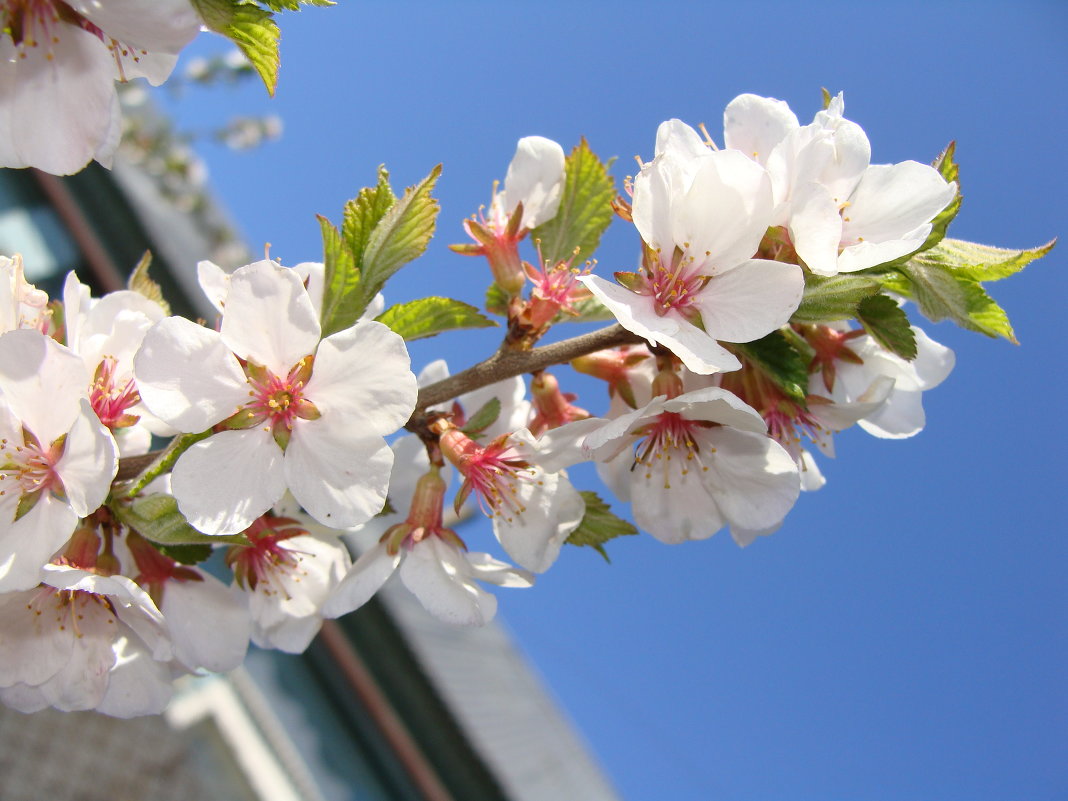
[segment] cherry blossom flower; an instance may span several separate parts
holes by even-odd
[[[322,606],[349,569],[351,562],[348,552],[336,535],[308,531],[311,526],[293,517],[265,515],[256,520],[245,532],[250,544],[246,546],[231,546],[227,552],[227,562],[234,572],[235,584],[246,596],[252,620],[252,641],[261,648],[272,648],[291,653],[302,653],[318,632],[323,618]]]
[[[785,324],[800,302],[804,284],[799,266],[753,258],[769,225],[773,208],[770,180],[764,169],[738,151],[693,153],[693,147],[663,145],[667,148],[646,165],[634,182],[633,220],[646,246],[640,273],[617,273],[618,285],[593,275],[579,278],[613,313],[622,326],[654,343],[666,346],[693,372],[704,374],[739,369],[740,361],[717,342],[749,342]],[[663,134],[666,125],[673,131],[682,123],[664,123],[659,139],[670,144],[681,137]]]
[[[419,600],[427,611],[442,621],[459,625],[484,625],[495,616],[497,605],[496,598],[482,589],[476,580],[489,582],[508,587],[530,587],[534,578],[526,571],[518,570],[483,553],[468,553],[462,540],[442,523],[445,483],[438,467],[433,467],[417,481],[407,518],[386,531],[377,545],[363,554],[355,563],[324,606],[324,615],[335,617],[362,606],[397,571],[406,586]]]
[[[366,521],[383,507],[393,455],[382,437],[403,425],[414,407],[417,389],[403,340],[380,323],[364,321],[320,341],[320,325],[300,276],[272,262],[262,261],[238,269],[230,278],[220,331],[211,331],[180,318],[164,319],[148,332],[134,362],[139,391],[146,406],[165,422],[181,431],[200,432],[221,424],[224,429],[195,444],[180,457],[173,470],[172,488],[181,510],[195,528],[210,534],[236,534],[279,501],[287,487],[315,520],[338,529]]]
[[[495,185],[488,215],[463,221],[465,229],[477,244],[451,245],[454,251],[467,255],[486,255],[496,283],[509,295],[517,295],[525,284],[525,275],[517,245],[531,230],[556,216],[564,183],[565,157],[559,143],[539,136],[532,136],[519,139],[516,152],[509,166],[502,190],[498,192]]]
[[[71,535],[79,519],[92,513],[106,498],[119,463],[115,440],[95,415],[87,397],[90,378],[80,357],[34,329],[20,329],[0,335],[0,591],[29,589],[39,582],[38,572]]]
[[[952,201],[958,188],[929,166],[911,160],[892,165],[870,164],[871,146],[861,126],[844,118],[844,98],[840,94],[806,126],[801,126],[783,102],[747,94],[737,97],[724,111],[726,146],[738,148],[769,169],[777,206],[774,224],[788,227],[792,247],[812,272],[826,276],[856,271],[888,262],[917,250],[931,233],[933,218]]]
[[[98,575],[72,566],[47,564],[43,569],[41,587],[0,595],[0,700],[21,712],[33,712],[50,706],[66,711],[93,709],[119,718],[159,713],[170,699],[172,687],[169,664],[173,651],[162,615],[148,594],[127,577]]]
[[[777,527],[796,501],[800,490],[797,467],[792,457],[768,435],[760,415],[731,393],[715,386],[668,397],[662,393],[644,406],[604,423],[583,438],[582,446],[588,457],[598,462],[598,473],[620,499],[631,502],[635,523],[669,545],[708,537],[727,525],[738,544],[749,544],[755,532],[764,533]]]
[[[0,167],[34,167],[56,174],[76,173],[94,158],[109,167],[121,134],[121,114],[114,82],[143,77],[158,86],[170,75],[180,50],[197,35],[202,23],[189,0],[7,0],[0,8],[3,31],[0,35]]]

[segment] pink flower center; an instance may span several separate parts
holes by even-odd
[[[314,357],[310,355],[303,358],[282,378],[265,367],[249,362],[244,367],[248,382],[250,400],[243,408],[224,423],[228,428],[245,429],[264,424],[284,451],[297,419],[314,420],[322,416],[314,404],[304,396],[305,388],[312,372]]]
[[[279,594],[289,599],[288,582],[299,582],[307,572],[300,567],[305,554],[283,543],[292,538],[307,534],[294,519],[264,516],[256,520],[245,533],[251,543],[247,546],[235,546],[229,549],[226,558],[239,585],[251,591],[260,591],[267,595]]]
[[[488,517],[502,516],[508,523],[526,510],[519,495],[519,482],[535,480],[535,472],[508,441],[508,435],[503,436],[484,447],[478,445],[456,428],[447,431],[441,436],[440,444],[443,455],[458,469],[465,479],[460,491],[456,497],[455,505],[457,510],[471,493],[475,494],[481,509]]]
[[[98,417],[104,425],[113,430],[117,428],[133,425],[139,418],[133,415],[126,415],[126,410],[141,401],[134,380],[130,378],[123,382],[115,377],[116,361],[111,357],[104,357],[97,369],[95,379],[90,392],[90,402]]]
[[[637,431],[642,438],[636,448],[633,470],[643,468],[647,479],[651,479],[658,468],[663,472],[664,489],[671,489],[670,478],[672,463],[677,460],[681,462],[680,474],[685,477],[692,470],[699,467],[703,473],[710,469],[704,462],[717,450],[710,446],[702,447],[696,435],[699,431],[716,424],[685,418],[674,412],[661,412],[656,419]]]
[[[13,482],[20,497],[32,496],[35,500],[45,492],[49,492],[62,497],[65,493],[63,484],[56,467],[64,452],[66,435],[60,437],[47,448],[43,448],[29,431],[23,428],[23,445],[14,444],[5,438],[0,440],[0,487],[0,496],[5,495]]]
[[[78,590],[60,590],[47,585],[42,585],[39,591],[26,605],[26,609],[32,616],[32,626],[39,635],[43,629],[50,629],[56,632],[73,632],[73,636],[80,639],[83,635],[81,630],[82,622],[87,616],[103,617],[106,623],[112,625],[116,624],[116,616],[110,600],[105,596]]]
[[[688,317],[697,311],[694,304],[701,290],[707,285],[711,277],[701,272],[694,255],[688,255],[676,248],[669,261],[665,261],[663,253],[658,251],[645,263],[639,276],[637,286],[631,286],[634,291],[653,298],[655,314],[662,317],[674,312]]]

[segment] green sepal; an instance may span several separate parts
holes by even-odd
[[[192,0],[193,5],[207,28],[228,38],[236,44],[252,65],[263,81],[269,94],[273,96],[277,82],[279,66],[279,43],[280,33],[272,12],[246,0]],[[267,0],[268,5],[279,0]]]
[[[907,360],[915,360],[917,353],[916,339],[906,313],[896,301],[885,295],[880,294],[867,298],[860,304],[856,318],[866,331],[885,349]]]
[[[205,561],[210,558],[214,550],[209,544],[188,544],[170,545],[159,543],[153,543],[155,547],[163,554],[183,565],[194,565]]]
[[[486,317],[474,307],[457,300],[435,296],[395,305],[385,310],[376,320],[388,326],[407,341],[434,336],[445,331],[467,329],[494,327],[499,325]]]
[[[585,512],[579,525],[564,542],[571,545],[592,547],[610,564],[610,560],[604,547],[605,543],[617,537],[635,535],[639,533],[637,528],[629,522],[615,515],[607,504],[593,491],[579,491],[585,502]]]
[[[565,160],[565,179],[557,215],[532,231],[532,239],[540,242],[542,258],[552,265],[573,258],[577,264],[591,257],[604,233],[614,217],[612,202],[615,197],[615,184],[604,163],[590,150],[584,137]]]
[[[770,380],[788,397],[801,403],[805,403],[808,381],[808,373],[807,362],[797,350],[792,346],[782,332],[775,331],[762,338],[748,343],[730,344],[730,349],[743,357],[750,367],[758,370]]]
[[[936,245],[944,239],[948,226],[957,215],[960,209],[962,201],[959,178],[959,166],[954,159],[956,141],[951,141],[944,150],[935,160],[932,165],[946,181],[956,183],[957,189],[953,200],[940,212],[932,219],[932,230],[919,250],[921,252],[928,250]]]
[[[805,278],[805,287],[801,303],[790,319],[792,323],[817,324],[854,317],[861,302],[879,291],[880,284],[877,278],[853,274],[840,274],[829,277],[825,277],[809,274]]]
[[[149,277],[148,271],[152,261],[151,251],[146,250],[128,278],[127,289],[143,296],[154,302],[161,307],[165,315],[171,315],[171,307],[164,298],[160,285]]]
[[[192,527],[178,509],[177,502],[172,496],[162,493],[139,497],[130,502],[113,503],[110,507],[115,516],[125,525],[141,534],[146,539],[163,545],[218,544],[228,544],[249,545],[248,539],[242,535],[215,536],[205,534]]]
[[[471,416],[460,430],[466,435],[473,438],[482,432],[498,419],[501,409],[501,402],[497,397],[492,397]]]

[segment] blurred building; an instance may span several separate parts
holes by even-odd
[[[571,801],[597,801],[617,798],[585,746],[501,626],[457,630],[433,620],[408,593],[386,589],[376,600],[341,621],[329,621],[306,654],[295,656],[252,649],[245,666],[228,675],[187,680],[164,716],[124,721],[93,713],[43,712],[26,716],[0,707],[0,799],[8,801],[168,801],[178,799],[261,801]],[[93,164],[77,176],[58,178],[31,170],[0,170],[0,254],[23,253],[28,280],[58,297],[67,271],[74,270],[98,295],[124,286],[125,277],[147,249],[153,253],[152,277],[161,284],[175,314],[210,319],[214,313],[196,286],[194,264],[205,257],[232,268],[250,259],[203,184],[195,157],[165,140],[166,124],[147,113],[134,119],[134,129],[112,172]]]

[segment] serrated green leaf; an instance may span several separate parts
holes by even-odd
[[[428,297],[409,302],[395,305],[385,311],[375,319],[388,326],[407,341],[433,336],[446,331],[464,329],[494,327],[498,324],[482,315],[476,308],[460,301],[441,297]]]
[[[932,219],[932,230],[918,252],[926,251],[940,242],[945,236],[948,226],[957,215],[960,209],[962,201],[959,179],[959,167],[954,160],[955,150],[955,141],[951,141],[932,165],[947,182],[956,182],[957,188],[953,200],[940,212]]]
[[[749,343],[731,344],[730,348],[745,359],[753,367],[759,370],[772,381],[790,398],[804,404],[808,382],[808,374],[807,363],[800,353],[792,347],[788,340],[781,332],[775,331],[760,339]]]
[[[606,561],[610,560],[604,548],[605,543],[620,536],[637,535],[638,531],[634,525],[612,513],[610,507],[593,491],[579,491],[585,502],[585,510],[581,523],[568,537],[565,542],[570,545],[591,547],[598,551]]]
[[[204,544],[170,545],[159,543],[154,543],[156,548],[165,555],[184,565],[194,565],[209,559],[213,553],[213,549],[210,545]]]
[[[335,0],[261,0],[265,5],[274,11],[299,11],[301,5],[324,7],[336,5]]]
[[[243,53],[263,80],[269,94],[273,95],[277,82],[279,66],[279,44],[280,32],[271,12],[247,0],[191,0],[207,28],[231,39]]]
[[[352,326],[363,311],[358,306],[358,292],[360,277],[351,252],[343,240],[341,234],[328,219],[320,215],[318,219],[320,223],[324,255],[324,290],[320,321],[323,337]]]
[[[880,285],[876,278],[851,274],[841,274],[829,277],[806,275],[804,292],[801,303],[791,318],[791,322],[817,324],[854,317],[858,306],[863,300],[879,291]]]
[[[461,430],[471,438],[479,434],[491,425],[498,419],[501,408],[501,402],[497,397],[492,397],[471,416]]]
[[[906,314],[899,304],[886,295],[876,295],[866,299],[860,304],[856,318],[868,333],[885,349],[907,360],[913,360],[917,354],[916,338]]]
[[[364,258],[370,238],[375,228],[396,202],[396,197],[389,183],[389,174],[384,165],[378,168],[378,178],[376,186],[361,189],[356,198],[347,202],[343,214],[342,237],[352,256],[358,272],[362,269]]]
[[[981,282],[1001,280],[1018,272],[1033,261],[1046,255],[1056,243],[1056,239],[1033,249],[1018,250],[1006,249],[953,239],[945,239],[933,248],[914,258],[925,263],[936,263],[951,269],[956,273]]]
[[[885,276],[881,283],[890,291],[914,301],[922,314],[934,323],[948,318],[961,327],[992,337],[1003,337],[1013,343],[1018,344],[1005,312],[985,291],[979,282],[967,275],[955,271],[942,264],[917,258],[910,261],[896,272]]]
[[[248,544],[248,539],[241,535],[217,536],[204,534],[192,527],[178,509],[176,500],[172,496],[161,493],[136,498],[132,503],[116,503],[110,506],[112,510],[122,523],[133,529],[150,541],[166,545],[214,544]]]
[[[165,314],[169,316],[171,312],[170,306],[164,298],[160,286],[149,277],[148,271],[152,261],[152,252],[146,250],[142,257],[129,276],[127,283],[128,289],[145,297],[159,305]]]
[[[589,148],[584,137],[565,160],[565,179],[559,209],[554,217],[533,231],[532,239],[540,242],[542,257],[553,264],[574,257],[577,264],[591,257],[614,216],[612,202],[615,196],[615,184],[606,167]]]
[[[391,276],[404,265],[423,254],[434,232],[440,203],[430,194],[441,172],[441,165],[437,165],[417,186],[407,188],[402,198],[395,202],[376,224],[368,237],[360,268],[359,311],[362,312]]]

